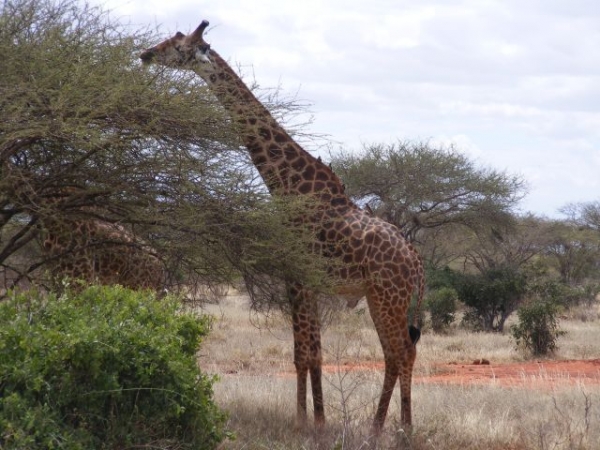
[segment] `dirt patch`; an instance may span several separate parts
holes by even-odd
[[[573,384],[600,385],[600,359],[588,360],[543,361],[501,364],[495,364],[484,359],[466,363],[452,363],[435,365],[431,374],[425,375],[416,373],[413,377],[414,384],[442,384],[461,385],[484,384],[496,384],[501,386],[550,388]],[[383,372],[384,368],[383,363],[357,364],[346,364],[340,365],[323,365],[323,371],[329,373],[352,371],[376,371]]]

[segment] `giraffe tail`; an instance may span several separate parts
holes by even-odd
[[[425,285],[425,281],[423,265],[420,256],[417,256],[419,260],[419,266],[417,271],[415,283],[418,289],[417,296],[417,300],[416,305],[413,311],[412,323],[409,326],[409,333],[412,343],[415,347],[420,338],[421,332],[419,327],[420,317],[420,311],[422,302],[424,295]]]

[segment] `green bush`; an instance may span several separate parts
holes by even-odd
[[[517,269],[509,267],[495,267],[476,274],[466,274],[454,273],[453,286],[458,293],[459,299],[469,308],[463,319],[465,325],[477,330],[502,332],[507,319],[519,306],[523,301],[527,286],[527,281],[524,273]]]
[[[212,402],[212,379],[202,374],[197,366],[196,352],[209,327],[208,318],[180,312],[176,299],[157,300],[152,293],[138,293],[118,287],[97,287],[93,286],[76,295],[66,294],[58,298],[51,296],[45,299],[35,294],[19,294],[0,304],[0,449],[69,449],[176,448],[205,449],[214,448],[225,436],[224,426],[225,416]]]
[[[451,325],[455,318],[456,308],[456,302],[458,298],[457,292],[452,288],[445,287],[431,292],[427,298],[427,307],[431,316],[431,322],[433,330],[437,333],[443,332]]]
[[[516,341],[517,347],[521,347],[535,355],[544,355],[553,352],[557,349],[556,340],[566,332],[559,330],[557,318],[559,307],[555,302],[539,300],[528,305],[524,305],[517,311],[519,322],[511,327],[511,333]]]

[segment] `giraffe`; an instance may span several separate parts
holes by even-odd
[[[226,61],[205,42],[204,33],[209,23],[204,20],[197,29],[188,35],[178,32],[171,38],[143,52],[140,56],[143,63],[193,71],[202,78],[235,123],[241,140],[272,195],[292,195],[309,196],[317,205],[316,211],[312,209],[298,220],[313,228],[316,237],[314,249],[332,260],[329,271],[337,287],[337,293],[347,298],[349,307],[355,306],[359,299],[365,296],[383,350],[385,366],[384,382],[373,424],[374,431],[379,432],[383,426],[396,381],[400,380],[401,402],[401,422],[406,426],[411,427],[411,381],[419,333],[416,313],[410,326],[408,322],[408,309],[414,288],[418,289],[418,306],[422,300],[424,283],[422,262],[418,253],[395,226],[360,209],[344,192],[344,186],[330,167],[311,155],[296,143],[253,94]],[[288,288],[291,301],[294,344],[294,361],[297,378],[297,413],[299,425],[306,422],[307,377],[310,373],[316,425],[321,425],[325,421],[321,377],[322,360],[317,298],[315,293],[296,285]]]
[[[65,278],[82,281],[86,283],[117,284],[134,289],[149,289],[154,290],[162,295],[165,281],[165,272],[163,264],[152,249],[121,224],[108,221],[100,217],[103,213],[97,207],[86,205],[85,192],[72,189],[63,189],[59,194],[55,194],[41,201],[40,227],[42,232],[42,249],[50,264],[50,270],[53,280]]]

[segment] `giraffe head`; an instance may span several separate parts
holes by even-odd
[[[201,66],[206,66],[210,67],[211,63],[210,56],[210,45],[205,42],[203,36],[205,29],[209,26],[209,21],[203,20],[196,30],[188,35],[178,32],[174,36],[151,48],[144,51],[140,56],[141,59],[144,64],[157,64],[173,68],[198,70]]]

